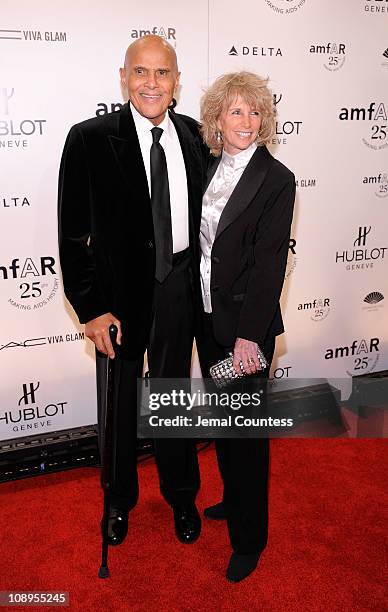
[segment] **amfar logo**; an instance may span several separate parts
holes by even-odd
[[[388,13],[388,0],[366,0],[364,7],[365,12],[374,13]]]
[[[289,251],[287,263],[286,267],[285,278],[286,279],[293,273],[295,269],[297,264],[296,249],[296,240],[292,238],[290,238],[289,243]]]
[[[97,116],[101,116],[111,112],[119,112],[123,106],[123,103],[112,103],[108,104],[102,102],[97,104],[96,115]]]
[[[17,432],[43,428],[52,426],[52,418],[58,415],[64,415],[67,402],[59,402],[37,405],[37,397],[36,393],[40,387],[40,382],[22,383],[22,394],[18,401],[18,406],[25,406],[15,410],[11,410],[0,413],[0,425],[3,421],[7,425],[12,425],[12,431]]]
[[[13,288],[12,295],[8,297],[8,303],[14,307],[24,311],[35,310],[43,307],[50,303],[56,295],[59,287],[59,281],[55,267],[55,259],[49,255],[35,259],[28,257],[22,261],[18,258],[13,259],[9,265],[0,265],[0,282],[7,281]],[[20,279],[26,280],[20,283]]]
[[[285,15],[289,15],[296,12],[305,5],[306,0],[264,0],[268,7],[274,11],[275,13]]]
[[[15,93],[14,88],[6,88],[2,87],[0,90],[0,111],[2,115],[6,116],[6,119],[0,120],[0,148],[27,148],[30,137],[43,136],[43,125],[47,121],[43,119],[9,119],[11,102],[10,101],[13,97]],[[3,141],[1,137],[6,137]]]
[[[253,47],[246,46],[242,46],[240,51],[237,51],[236,47],[233,45],[228,53],[231,56],[239,56],[240,54],[244,56],[250,55],[254,56],[267,57],[275,57],[282,56],[281,48],[277,47],[266,47],[252,46]]]
[[[375,195],[380,198],[384,198],[388,196],[388,172],[379,172],[379,175],[369,176],[364,176],[362,181],[364,185],[373,185]]]
[[[329,315],[330,309],[330,298],[326,297],[327,298],[316,298],[311,301],[306,302],[298,304],[298,311],[307,311],[310,315],[310,319],[316,322],[319,322],[323,320]]]
[[[387,136],[388,132],[388,127],[387,123],[388,119],[385,104],[382,102],[371,102],[368,107],[356,107],[348,108],[344,107],[340,109],[339,118],[342,121],[368,121],[373,122],[370,128],[370,133],[368,138],[362,138],[363,143],[370,148],[376,150],[380,150],[388,147],[388,140]]]
[[[0,40],[17,40],[33,42],[67,42],[67,33],[59,31],[46,31],[36,30],[0,29]]]
[[[303,121],[294,121],[288,120],[284,121],[280,120],[276,120],[276,131],[275,136],[272,140],[272,144],[287,144],[288,141],[287,136],[299,136],[301,129]],[[283,94],[276,94],[276,92],[273,96],[274,103],[276,107],[277,107],[283,98]]]
[[[338,70],[344,65],[345,61],[345,43],[340,43],[330,42],[323,45],[317,45],[311,44],[309,50],[310,54],[324,55],[326,56],[323,65],[326,69],[333,72]]]
[[[349,375],[352,376],[356,374],[368,373],[374,370],[379,360],[379,338],[372,338],[367,341],[365,339],[353,340],[352,344],[333,348],[326,349],[325,358],[326,360],[337,359],[348,359],[349,363],[349,370],[346,370]]]
[[[352,250],[336,251],[336,263],[346,263],[345,270],[352,271],[363,269],[371,269],[376,261],[384,259],[387,247],[375,247],[373,248],[356,248]],[[366,247],[368,235],[371,233],[371,226],[365,226],[363,227],[359,227],[357,236],[353,243],[353,247]]]
[[[172,46],[176,47],[176,28],[172,27],[156,26],[151,27],[153,28],[137,29],[132,29],[130,32],[130,38],[137,39],[145,36],[150,34],[159,36],[170,42]]]

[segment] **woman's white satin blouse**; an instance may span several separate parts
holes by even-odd
[[[250,160],[256,150],[257,146],[254,142],[248,149],[242,151],[234,156],[230,155],[223,150],[221,160],[213,177],[203,197],[202,206],[202,213],[200,233],[201,259],[200,268],[202,297],[205,313],[212,313],[210,289],[211,269],[211,253],[216,234],[219,221],[224,208]]]

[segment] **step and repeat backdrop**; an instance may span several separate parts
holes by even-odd
[[[272,374],[274,379],[345,378],[388,369],[388,0],[241,0],[198,0],[194,3],[116,0],[114,4],[103,1],[2,0],[0,8],[0,390],[0,440],[76,427],[97,422],[93,348],[64,298],[58,257],[56,212],[58,167],[65,137],[72,123],[109,112],[123,103],[118,74],[128,44],[147,33],[161,34],[176,48],[182,77],[177,111],[199,118],[199,100],[205,87],[223,72],[247,69],[269,77],[278,113],[277,130],[270,151],[295,172],[298,190],[282,303],[287,333],[278,339]],[[194,354],[192,375],[199,376],[199,364]]]

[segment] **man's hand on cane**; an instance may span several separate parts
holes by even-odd
[[[121,345],[121,339],[122,335],[121,330],[121,323],[112,313],[107,313],[87,322],[85,326],[85,334],[89,339],[93,341],[97,349],[102,353],[108,355],[110,359],[114,359],[115,355],[109,334],[109,328],[111,324],[116,325],[118,329],[117,340],[117,344]]]

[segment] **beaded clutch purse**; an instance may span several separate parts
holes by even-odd
[[[233,366],[233,353],[229,353],[229,356],[210,367],[210,373],[215,385],[219,388],[224,387],[238,379],[250,375],[243,369],[242,362],[240,362],[241,369],[240,373],[236,371]],[[267,367],[267,361],[259,346],[257,349],[257,354],[262,371]]]

